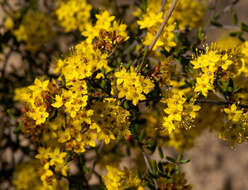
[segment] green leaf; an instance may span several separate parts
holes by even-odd
[[[148,142],[148,146],[146,147],[149,151],[149,154],[153,154],[156,149],[157,143],[157,141],[155,140],[151,140],[153,141]]]
[[[228,92],[232,92],[233,90],[233,88],[229,86],[226,91]]]
[[[125,109],[129,109],[129,106],[127,101],[125,101],[123,105]]]
[[[89,170],[84,164],[82,168],[86,175],[87,174],[89,173]]]
[[[142,0],[142,8],[145,12],[147,8],[147,0]]]
[[[142,142],[144,138],[145,134],[145,130],[143,128],[139,135],[138,140],[139,138],[139,142]]]
[[[238,37],[242,35],[244,33],[240,31],[236,32],[232,32],[228,34],[233,37]]]
[[[174,158],[167,156],[166,155],[166,159],[171,162],[176,163],[176,160]]]
[[[182,158],[183,157],[181,153],[177,158],[177,163],[178,161],[179,163]]]
[[[240,91],[241,89],[238,85],[233,91],[233,93],[236,93]]]
[[[210,24],[217,27],[222,27],[222,24],[218,22],[215,20],[210,20]]]
[[[62,86],[66,86],[66,80],[64,75],[61,76],[62,82]]]
[[[14,120],[16,120],[16,118],[10,109],[8,109],[7,112],[10,117]]]
[[[157,173],[157,164],[155,160],[152,160],[152,164],[151,162],[152,166],[153,174],[156,175]]]
[[[185,164],[191,161],[189,160],[191,159],[182,159],[184,160],[180,160],[180,164]]]
[[[232,12],[232,22],[235,26],[238,22],[238,18],[236,13],[234,12]]]
[[[246,25],[246,24],[242,22],[240,27],[241,29],[241,31],[248,32],[248,25]]]
[[[15,134],[19,133],[21,130],[22,124],[20,122],[19,124],[14,131]]]
[[[164,156],[161,146],[158,146],[158,151],[161,159],[165,158],[164,157]]]
[[[217,13],[213,16],[213,20],[215,20],[215,21],[220,18],[220,15],[221,14]]]

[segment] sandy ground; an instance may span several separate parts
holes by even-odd
[[[191,162],[183,166],[187,177],[192,184],[195,190],[248,190],[248,150],[247,152],[248,144],[237,145],[234,149],[232,148],[224,142],[218,139],[216,133],[209,133],[207,132],[197,139],[196,146],[192,149],[185,153],[185,157],[191,159]]]

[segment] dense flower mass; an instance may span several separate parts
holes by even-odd
[[[50,188],[48,189],[53,189],[53,186],[57,184],[57,180],[56,180],[54,172],[57,174],[58,173],[63,174],[61,175],[65,176],[67,175],[67,171],[69,168],[67,165],[66,159],[65,158],[67,154],[66,152],[60,152],[59,148],[56,148],[53,150],[52,151],[50,147],[46,149],[42,147],[39,150],[39,154],[36,155],[36,158],[40,160],[40,163],[42,167],[41,170],[41,181],[43,182],[44,186]],[[53,170],[51,169],[52,167],[53,169]]]
[[[128,35],[127,35],[126,30],[127,26],[124,24],[120,24],[115,20],[115,16],[111,16],[109,12],[107,11],[105,11],[100,14],[97,14],[96,17],[97,20],[95,24],[94,25],[90,23],[87,26],[85,31],[81,33],[83,34],[82,35],[87,37],[87,42],[90,43],[96,38],[97,39],[105,38],[101,40],[106,40],[107,43],[119,43],[124,41],[128,39]],[[110,35],[110,36],[108,35],[109,33]]]
[[[32,189],[36,190],[45,189],[57,189],[68,190],[69,188],[68,183],[65,181],[67,180],[61,179],[57,180],[53,185],[48,188],[46,187],[48,186],[43,185],[42,181],[40,178],[40,173],[39,169],[40,165],[38,161],[36,160],[30,160],[30,161],[20,164],[16,169],[14,174],[14,178],[13,183],[14,183],[17,190],[25,190]]]
[[[65,30],[67,32],[71,31],[72,30],[79,29],[80,31],[84,31],[88,22],[89,22],[90,14],[91,9],[92,11],[92,6],[89,4],[88,4],[86,0],[73,0],[65,1],[61,0],[60,4],[56,11],[56,14],[58,18],[58,20],[60,24]]]
[[[171,96],[166,99],[162,100],[162,102],[167,104],[167,108],[163,109],[166,115],[164,118],[163,125],[165,129],[166,132],[171,133],[177,128],[185,127],[186,128],[190,128],[192,127],[192,123],[196,117],[197,116],[197,112],[201,109],[199,105],[195,105],[190,102],[191,103],[186,102],[185,92],[176,90],[173,90],[170,95]]]
[[[118,93],[118,97],[121,98],[125,97],[127,100],[131,100],[134,105],[138,105],[137,104],[140,100],[144,100],[146,99],[145,94],[148,94],[154,87],[154,85],[150,79],[146,78],[145,78],[141,75],[137,74],[137,73],[132,66],[129,72],[124,68],[119,72],[116,72],[115,75],[117,79],[116,84],[118,86],[116,86]]]
[[[192,29],[199,25],[202,21],[204,15],[204,11],[205,7],[203,2],[196,0],[186,0],[182,1],[179,1],[177,5],[175,10],[169,20],[166,26],[154,47],[155,50],[158,47],[164,48],[165,50],[170,51],[170,49],[176,46],[175,35],[175,31],[177,27],[177,22],[179,30],[183,30],[188,27],[188,28]],[[148,1],[146,12],[142,16],[139,15],[140,9],[136,10],[134,14],[136,16],[140,16],[139,20],[137,22],[141,29],[147,29],[147,33],[144,41],[144,45],[148,45],[152,42],[154,37],[158,30],[166,14],[170,7],[172,0],[169,0],[161,11],[158,10],[162,3],[162,0],[157,1],[155,0]]]
[[[31,11],[24,16],[20,25],[17,29],[13,31],[18,41],[21,41],[25,42],[25,48],[31,51],[37,51],[38,49],[52,38],[54,34],[54,32],[51,25],[51,18],[49,18],[46,14],[42,13],[38,13]]]
[[[12,182],[17,190],[42,189],[46,190],[73,189],[140,190],[146,189],[177,190],[192,190],[179,166],[188,162],[181,154],[175,159],[163,154],[164,147],[172,147],[181,153],[191,148],[197,143],[196,139],[207,130],[214,132],[223,140],[234,146],[238,143],[248,142],[248,42],[244,36],[248,31],[248,26],[240,21],[240,31],[231,32],[229,37],[222,37],[216,42],[206,43],[206,31],[211,27],[222,27],[217,13],[204,27],[205,13],[209,8],[214,12],[213,5],[204,0],[156,0],[138,1],[131,5],[119,5],[113,1],[93,4],[86,0],[26,1],[21,10],[3,9],[7,15],[0,29],[0,58],[2,62],[0,74],[3,79],[2,85],[7,93],[0,97],[4,105],[4,110],[10,119],[10,132],[3,131],[3,137],[8,139],[0,142],[1,146],[10,146],[24,154],[19,167],[14,170]],[[21,55],[23,70],[15,67],[13,73],[9,73],[9,59],[13,53]],[[235,23],[235,0],[224,12],[231,11]],[[130,16],[129,8],[135,8],[134,17]],[[151,155],[155,152],[159,153],[155,160]],[[20,142],[23,138],[27,144]]]
[[[133,188],[131,189],[143,190],[143,186],[142,188],[141,183],[142,182],[135,173],[135,171],[131,171],[127,169],[124,170],[124,171],[114,167],[108,166],[106,166],[106,167],[108,171],[107,175],[103,177],[105,184],[108,190],[123,190]]]

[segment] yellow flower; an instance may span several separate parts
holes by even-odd
[[[210,83],[209,79],[206,75],[202,75],[202,77],[200,78],[195,79],[197,80],[195,89],[193,90],[196,92],[200,92],[206,97],[208,95],[208,91],[213,89],[214,88],[212,84]]]
[[[63,106],[63,100],[61,96],[57,95],[56,95],[55,99],[55,103],[52,104],[52,106],[56,108],[61,108],[59,107]]]
[[[36,125],[39,125],[45,123],[45,122],[49,115],[45,108],[43,107],[38,107],[33,111],[27,112],[27,115],[31,118],[36,121]]]
[[[107,175],[105,176],[103,176],[104,182],[107,188],[107,190],[119,190],[132,189],[136,189],[140,190],[144,189],[141,186],[141,181],[138,177],[135,171],[129,170],[127,168],[123,171],[117,168],[110,166],[106,166],[106,168],[108,171]]]
[[[147,78],[137,73],[136,72],[132,66],[130,69],[130,71],[128,71],[124,68],[121,69],[121,71],[115,73],[115,77],[117,78],[116,82],[118,91],[118,97],[121,98],[125,97],[127,100],[131,100],[134,105],[137,105],[139,101],[147,99],[146,98],[144,94],[148,94],[154,87],[154,84]]]
[[[227,115],[228,113],[228,120],[232,121],[236,123],[239,122],[242,116],[243,112],[242,110],[238,110],[236,105],[234,104],[232,104],[230,108],[225,108],[224,110]]]
[[[13,29],[14,27],[14,20],[10,17],[9,17],[5,20],[4,24],[5,28],[9,30]]]
[[[174,31],[176,27],[176,23],[178,23],[179,29],[182,30],[187,27],[191,29],[198,26],[202,22],[204,14],[205,6],[200,2],[196,0],[185,0],[177,3],[176,9],[174,11],[162,33],[154,46],[154,51],[157,47],[161,47],[169,51],[171,48],[176,46],[175,37]],[[140,8],[137,9],[136,16],[141,16],[137,22],[141,29],[147,29],[147,34],[145,38],[144,45],[150,45],[154,38],[162,22],[168,11],[170,6],[171,6],[172,0],[168,0],[165,6],[164,11],[160,12],[158,8],[161,6],[162,0],[149,0],[147,3],[147,8],[146,12],[142,14],[137,14],[140,12]]]
[[[65,158],[67,154],[68,153],[62,152],[61,153],[59,148],[55,148],[53,152],[50,153],[50,159],[49,164],[51,165],[64,164],[65,162]]]
[[[62,1],[56,11],[56,14],[58,18],[59,23],[65,30],[67,32],[77,29],[81,30],[79,31],[83,31],[85,30],[90,18],[90,12],[92,8],[93,7],[89,4],[88,4],[86,0],[68,0],[70,1],[63,2]]]

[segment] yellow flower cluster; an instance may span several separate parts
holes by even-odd
[[[130,189],[143,190],[143,188],[141,185],[141,181],[136,174],[135,171],[128,170],[126,167],[124,171],[123,171],[111,166],[106,166],[108,172],[106,176],[103,176],[104,182],[107,188],[107,190],[121,190]]]
[[[96,140],[102,140],[108,144],[111,140],[115,140],[119,139],[125,135],[131,134],[128,129],[129,123],[127,120],[127,117],[130,113],[119,106],[117,104],[114,100],[106,100],[101,103],[95,102],[97,103],[93,104],[92,109],[79,113],[76,118],[72,119],[73,118],[68,118],[68,125],[64,130],[59,129],[58,133],[59,137],[58,141],[61,143],[65,143],[66,150],[72,150],[77,153],[85,151],[85,146],[90,146],[94,147],[96,144]]]
[[[23,102],[25,107],[24,108],[24,115],[22,119],[23,124],[22,131],[27,134],[31,135],[31,140],[36,141],[38,141],[44,124],[49,116],[50,104],[50,97],[52,82],[51,84],[48,80],[42,81],[38,79],[35,79],[34,84],[26,88],[18,89],[16,92],[15,100]]]
[[[65,127],[61,129],[60,128],[57,130],[58,138],[58,142],[62,143],[65,145],[65,149],[68,151],[72,151],[78,153],[84,152],[85,151],[85,147],[88,146],[95,147],[96,145],[97,135],[97,131],[95,130],[97,127],[95,123],[92,123],[91,118],[90,118],[93,114],[93,110],[85,110],[80,112],[79,112],[75,118],[75,119],[68,117],[66,117],[67,123]]]
[[[147,29],[148,31],[145,38],[144,43],[143,41],[144,45],[145,45],[149,46],[153,40],[160,26],[163,21],[164,15],[162,12],[158,13],[157,14],[158,10],[157,10],[154,12],[148,8],[147,13],[145,14],[143,14],[142,19],[137,22],[140,27],[140,29]],[[172,22],[172,20],[170,19],[168,24],[164,29],[162,33],[159,37],[153,49],[155,49],[158,47],[163,47],[168,51],[173,47],[177,46],[176,45],[174,31],[176,27],[176,23]]]
[[[237,106],[234,104],[232,104],[230,108],[225,108],[224,111],[228,116],[228,120],[229,120],[235,123],[239,122],[243,114],[243,111],[241,110],[237,110]]]
[[[48,100],[46,99],[49,95],[49,91],[48,86],[49,82],[48,80],[44,81],[39,81],[41,80],[37,79],[34,81],[34,85],[29,86],[26,94],[22,94],[25,98],[28,110],[26,113],[28,117],[29,117],[36,121],[36,125],[39,125],[45,123],[46,120],[49,115],[49,114],[47,111],[49,104]]]
[[[93,95],[98,92],[97,87],[90,84],[104,79],[104,74],[107,74],[111,69],[108,65],[107,58],[109,52],[105,52],[99,47],[94,45],[96,34],[93,34],[93,37],[89,35],[86,40],[81,42],[72,50],[71,54],[63,59],[59,59],[55,71],[59,76],[58,79],[51,82],[47,80],[43,81],[36,79],[33,85],[23,89],[17,90],[15,100],[19,100],[23,102],[26,110],[23,119],[23,124],[22,131],[30,135],[34,140],[48,144],[52,144],[56,146],[64,146],[65,150],[77,153],[84,152],[86,147],[92,147],[96,146],[96,141],[101,140],[108,144],[112,140],[117,140],[126,135],[130,135],[128,128],[130,124],[128,120],[129,112],[120,106],[120,102],[115,99],[109,98],[104,98],[102,102],[89,99]],[[95,26],[100,31],[97,34],[100,40],[105,40],[104,36],[109,35],[108,31],[112,31],[115,35],[116,43],[121,43],[117,40],[119,36],[123,40],[127,39],[124,25],[120,27],[110,14],[106,11],[97,16],[98,20]],[[145,79],[137,76],[139,80],[143,81],[142,85],[154,85]],[[103,25],[104,19],[110,20],[107,25]],[[144,87],[144,92],[148,94],[148,89]],[[49,170],[45,174],[50,175]]]
[[[29,189],[38,190],[58,189],[65,190],[69,190],[68,183],[66,183],[66,181],[62,179],[58,179],[56,185],[55,183],[52,187],[50,186],[45,186],[42,182],[40,178],[40,174],[39,170],[40,166],[39,162],[36,160],[29,160],[28,162],[19,164],[15,169],[14,174],[13,184],[17,190],[31,190]]]
[[[166,146],[172,147],[177,150],[184,151],[192,148],[195,144],[195,139],[201,135],[202,130],[203,129],[198,126],[196,126],[189,129],[181,128],[176,128],[173,132],[173,133],[168,134],[168,140],[161,143],[168,145]]]
[[[247,142],[248,140],[248,135],[247,137],[248,131],[248,112],[243,109],[239,109],[235,104],[232,104],[230,108],[226,108],[225,107],[224,112],[227,116],[227,119],[228,121],[225,126],[222,127],[218,130],[219,134],[219,138],[222,138],[227,141],[233,145],[236,143],[240,143]]]
[[[88,4],[86,0],[70,0],[65,2],[61,1],[59,6],[56,11],[56,14],[58,18],[59,23],[65,30],[67,32],[78,29],[81,31],[84,31],[89,21],[90,15],[90,11],[92,10],[92,6],[89,4]]]
[[[221,52],[217,50],[213,50],[206,48],[206,53],[199,56],[194,60],[190,62],[192,64],[194,69],[199,70],[200,70],[200,76],[196,78],[196,85],[194,91],[198,93],[198,92],[202,93],[205,97],[208,95],[208,91],[214,89],[214,82],[216,75],[217,70],[220,68],[224,70],[225,72],[229,67],[229,66],[233,64],[232,57],[226,52]]]
[[[128,122],[128,118],[131,114],[126,110],[117,104],[120,104],[117,102],[112,98],[107,98],[109,99],[106,99],[102,102],[96,102],[92,107],[93,111],[94,109],[94,115],[93,113],[92,120],[97,124],[98,138],[99,140],[103,140],[108,144],[111,140],[120,139],[120,138],[131,134],[128,128],[130,124],[130,122]]]
[[[108,11],[104,11],[101,13],[96,15],[97,20],[95,24],[96,25],[94,25],[90,23],[86,26],[86,30],[83,32],[82,33],[83,36],[87,37],[86,41],[90,44],[92,43],[95,38],[99,38],[101,31],[109,32],[110,33],[114,33],[116,37],[122,38],[121,39],[121,41],[127,40],[128,38],[128,36],[126,32],[126,27],[128,27],[124,24],[117,24],[119,23],[115,20],[115,16],[111,16]]]
[[[216,72],[221,69],[225,77],[233,77],[233,79],[238,79],[242,78],[242,80],[237,80],[238,85],[244,85],[245,79],[248,75],[248,41],[242,42],[237,40],[233,40],[229,38],[220,39],[217,43],[211,44],[211,46],[206,48],[205,53],[199,56],[191,62],[193,64],[194,68],[201,71],[199,79],[196,79],[198,84],[197,83],[195,92],[201,92],[205,96],[207,96],[209,90],[213,90],[213,83],[215,79],[217,73]],[[232,40],[232,43],[229,42]],[[202,89],[205,87],[205,90]]]
[[[205,7],[203,3],[197,0],[185,0],[179,2],[176,7],[174,11],[162,33],[156,43],[154,49],[158,47],[164,47],[168,52],[171,48],[176,46],[174,30],[176,29],[176,22],[180,30],[182,30],[188,27],[192,29],[199,25],[202,21],[204,14]],[[143,43],[146,45],[150,45],[153,40],[155,35],[159,28],[172,3],[172,0],[168,0],[163,11],[159,13],[159,10],[162,4],[162,0],[149,0],[147,6],[147,10],[138,21],[137,23],[140,27],[140,29],[147,29],[147,34],[145,39]],[[140,9],[138,9],[134,15],[139,16]]]
[[[63,107],[65,111],[70,117],[75,118],[76,115],[86,107],[88,98],[87,93],[87,86],[85,81],[81,81],[76,79],[72,79],[72,81],[68,81],[66,84],[67,89],[63,89],[61,90],[61,94],[55,96],[55,101],[52,105],[53,107],[58,108]]]
[[[192,121],[196,118],[197,113],[200,109],[200,106],[196,105],[195,106],[192,102],[188,103],[185,96],[184,92],[176,89],[173,89],[170,93],[169,97],[165,99],[165,98],[161,100],[162,103],[166,103],[168,107],[164,109],[166,116],[164,117],[163,124],[165,132],[171,134],[175,129],[180,128],[182,126],[186,128],[190,128],[191,126]]]
[[[19,167],[15,169],[13,183],[15,186],[17,190],[26,190],[34,188],[36,190],[37,188],[37,190],[42,188],[42,183],[40,180],[40,178],[38,170],[39,166],[40,166],[39,163],[34,160],[33,160],[28,163],[23,163],[18,166]]]
[[[170,133],[166,133],[166,135],[163,131],[167,131],[167,129],[165,130],[163,124],[164,118],[165,116],[163,112],[164,112],[164,105],[160,104],[156,105],[155,109],[149,110],[141,115],[141,119],[143,119],[146,121],[142,127],[144,127],[147,136],[149,137],[157,140],[159,145],[172,147],[177,150],[181,151],[185,151],[192,148],[194,146],[196,138],[200,136],[206,127],[206,125],[202,126],[197,123],[198,119],[202,115],[203,109],[193,112],[191,111],[193,110],[186,110],[185,108],[185,112],[188,111],[192,113],[193,115],[197,114],[197,118],[190,120],[186,114],[185,116],[183,112],[181,124],[180,128],[176,128]],[[187,104],[185,103],[184,107],[187,107]],[[200,107],[196,106],[197,109],[201,108]],[[190,125],[192,125],[191,129]],[[195,125],[196,122],[197,124]]]
[[[53,150],[49,147],[50,148],[46,148],[40,147],[38,151],[39,151],[39,154],[36,155],[36,158],[40,160],[40,163],[42,167],[41,170],[41,180],[44,186],[48,188],[49,189],[53,189],[54,185],[56,185],[57,182],[56,177],[55,175],[58,174],[65,176],[67,175],[67,172],[69,168],[66,162],[66,158],[67,154],[66,152],[61,152],[59,148],[57,147]]]
[[[110,69],[107,64],[107,54],[103,53],[98,49],[94,49],[92,44],[87,42],[83,41],[76,46],[71,55],[66,58],[63,60],[58,60],[57,66],[55,72],[60,73],[60,75],[65,77],[65,81],[68,86],[72,85],[73,83],[77,83],[78,80],[81,80],[90,77],[95,72],[100,69],[105,68],[108,72]]]
[[[237,75],[244,74],[245,77],[248,77],[248,41],[246,41],[240,46],[241,58],[241,65],[242,66],[238,67],[238,70]]]
[[[206,4],[205,6],[206,2],[205,0],[182,0],[184,1],[179,1],[175,10],[172,14],[173,19],[177,22],[180,30],[182,30],[188,27],[191,29],[201,26],[205,14]],[[166,8],[166,9],[170,9],[169,8],[170,3],[169,2]],[[172,0],[167,1],[170,2],[172,2]]]
[[[9,18],[6,18],[4,22],[4,26],[5,28],[10,30],[13,29],[15,24],[13,19],[11,17],[7,17]]]
[[[222,54],[227,54],[228,55],[228,59],[231,59],[232,63],[226,64],[226,66],[229,66],[228,71],[228,75],[236,79],[243,76],[245,76],[245,78],[243,77],[242,80],[237,81],[240,85],[240,83],[244,83],[245,80],[244,80],[248,75],[248,41],[243,42],[233,37],[222,37],[221,39],[216,42],[216,44],[212,45],[214,50],[219,52],[217,53]],[[227,57],[226,55],[224,56]]]
[[[68,112],[67,116],[63,116],[62,111],[63,109],[60,108],[60,112],[57,116],[54,121],[48,123],[45,127],[49,129],[49,131],[44,131],[43,138],[44,142],[49,141],[51,145],[51,140],[55,139],[58,143],[64,144],[66,151],[72,151],[76,153],[80,153],[85,151],[85,147],[89,146],[94,147],[96,146],[96,141],[102,140],[107,144],[111,142],[111,140],[118,140],[123,137],[130,134],[128,128],[130,124],[128,121],[129,112],[124,109],[118,105],[119,103],[114,99],[107,98],[102,102],[93,102],[91,108],[92,109],[82,109],[77,112],[75,117],[72,117]],[[70,101],[70,99],[67,100]]]
[[[137,105],[140,100],[145,100],[146,98],[144,94],[148,94],[154,87],[154,85],[151,80],[139,74],[135,71],[133,67],[132,66],[128,72],[125,68],[120,69],[122,70],[118,72],[115,72],[115,76],[117,79],[116,83],[118,92],[118,97],[120,98],[124,98],[124,96],[127,100],[131,100],[134,105]]]
[[[24,17],[21,22],[19,28],[13,31],[18,41],[24,41],[25,43],[25,48],[28,50],[32,51],[36,51],[45,43],[49,41],[54,34],[54,33],[51,26],[51,21],[49,17],[43,13],[31,11],[24,15]]]

